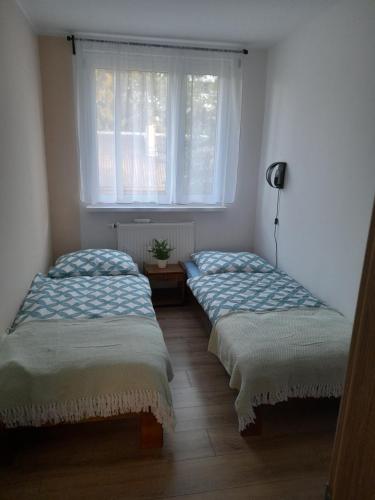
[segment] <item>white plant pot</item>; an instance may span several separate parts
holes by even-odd
[[[162,269],[166,268],[167,264],[167,259],[163,260],[157,259],[157,266],[161,269]]]

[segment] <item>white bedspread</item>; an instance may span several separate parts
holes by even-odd
[[[208,349],[219,358],[230,376],[230,387],[237,389],[239,393],[235,405],[239,420],[240,431],[255,420],[254,407],[263,404],[274,404],[286,400],[291,397],[339,397],[342,393],[351,336],[352,324],[334,310],[320,308],[318,309],[296,309],[279,312],[257,313],[252,312],[235,313],[222,317],[216,324],[212,331]]]
[[[170,389],[168,382],[173,376],[168,354],[159,325],[154,319],[138,316],[126,316],[100,319],[33,321],[22,324],[12,333],[2,338],[0,342],[0,422],[9,427],[30,425],[39,426],[47,423],[76,422],[89,417],[106,417],[130,412],[151,411],[160,423],[167,427],[173,425],[173,415]]]

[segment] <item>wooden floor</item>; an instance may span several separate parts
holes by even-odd
[[[242,438],[237,430],[237,421],[234,409],[235,393],[228,388],[228,377],[216,358],[206,352],[208,339],[199,310],[192,306],[160,308],[157,313],[172,359],[175,371],[175,378],[172,384],[177,423],[176,432],[165,436],[165,447],[161,450],[142,451],[137,448],[136,423],[131,421],[86,424],[18,433],[11,462],[0,466],[0,499],[37,499],[106,499],[167,498],[190,500],[223,500],[262,499],[267,500],[322,499],[327,475],[337,411],[337,403],[328,402],[271,406],[263,412],[263,436]]]

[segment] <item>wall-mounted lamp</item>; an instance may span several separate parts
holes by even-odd
[[[274,188],[281,189],[284,187],[285,170],[287,165],[287,162],[275,162],[268,167],[266,173],[266,179],[269,185]]]
[[[266,173],[266,179],[269,185],[274,188],[278,189],[277,195],[276,212],[274,220],[274,230],[275,252],[275,263],[276,269],[278,266],[278,251],[277,230],[279,223],[279,209],[280,193],[280,189],[283,189],[284,185],[285,171],[287,164],[286,162],[275,162],[268,167]]]

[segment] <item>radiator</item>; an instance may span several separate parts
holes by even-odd
[[[148,263],[154,262],[152,255],[148,251],[154,238],[161,240],[167,240],[170,246],[175,249],[172,253],[168,263],[175,263],[188,260],[195,247],[195,229],[194,222],[188,222],[184,223],[141,223],[117,224],[117,241],[118,249],[124,251],[130,255],[140,267],[143,262]]]

